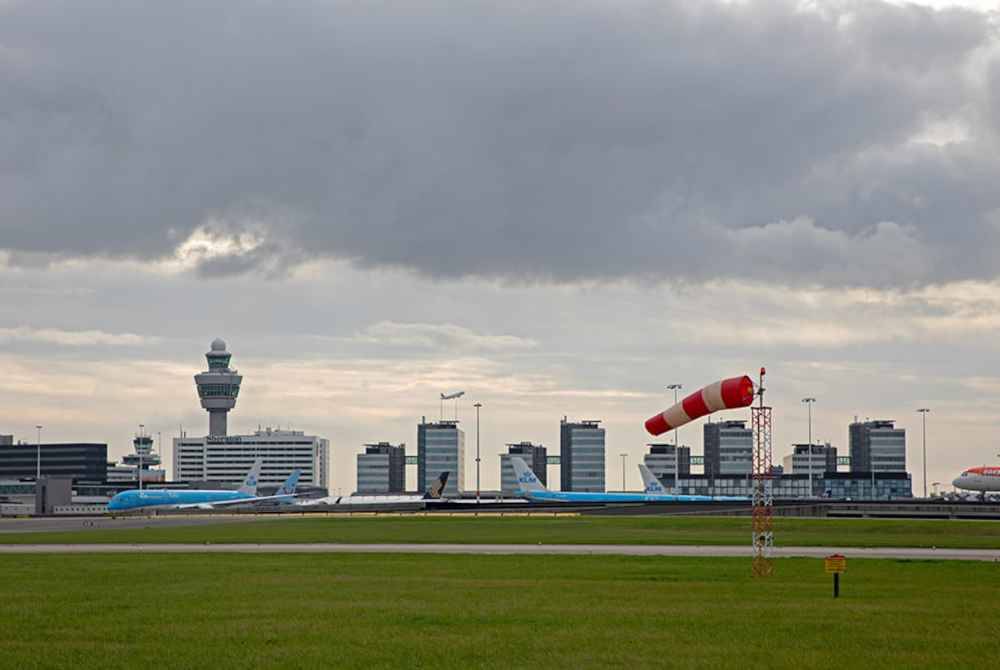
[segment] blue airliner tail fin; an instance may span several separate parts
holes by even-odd
[[[297,484],[301,475],[301,469],[295,469],[276,492],[275,496],[294,495],[296,490]]]

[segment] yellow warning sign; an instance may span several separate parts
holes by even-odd
[[[846,557],[839,554],[836,554],[825,557],[825,572],[829,574],[838,574],[846,572]]]

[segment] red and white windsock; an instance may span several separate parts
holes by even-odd
[[[749,376],[744,376],[722,380],[693,393],[665,411],[645,421],[645,428],[651,435],[656,436],[681,426],[691,421],[716,411],[746,407],[752,404],[754,396],[754,385]]]

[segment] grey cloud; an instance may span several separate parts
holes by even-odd
[[[152,258],[171,256],[197,231],[226,241],[253,233],[258,243],[196,258],[201,275],[215,276],[261,269],[274,275],[310,257],[349,258],[361,266],[395,266],[439,277],[481,276],[556,281],[633,277],[699,280],[727,275],[795,283],[895,285],[997,275],[1000,232],[988,222],[1000,203],[995,135],[988,129],[996,108],[967,67],[998,44],[986,15],[879,3],[737,3],[537,3],[514,9],[479,3],[406,5],[178,3],[142,9],[111,3],[12,3],[0,8],[0,83],[8,93],[0,103],[0,244],[15,262],[23,253]],[[927,148],[908,141],[930,122],[971,123],[971,139],[956,146]]]

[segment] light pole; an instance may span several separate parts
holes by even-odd
[[[36,425],[37,432],[36,451],[36,487],[39,480],[40,480],[41,472],[40,450],[42,425]]]
[[[621,453],[620,455],[622,463],[622,492],[625,492],[625,477],[627,453]]]
[[[675,494],[678,490],[679,484],[679,445],[678,428],[674,428],[675,468],[674,488]],[[668,390],[673,390],[674,394],[674,403],[676,406],[678,399],[678,390],[683,388],[682,384],[672,383],[665,388]]]
[[[142,481],[141,477],[142,473],[142,449],[144,445],[142,440],[144,432],[144,424],[139,424],[139,439],[137,442],[136,450],[138,454],[138,466],[137,471],[138,489],[142,491]]]
[[[480,504],[480,409],[483,405],[479,402],[475,402],[474,406],[476,410],[476,494],[476,503]]]
[[[811,429],[811,410],[812,404],[816,402],[816,398],[812,397],[806,397],[800,401],[807,405],[808,411],[808,446],[807,448],[808,460],[809,489],[808,493],[810,498],[814,496],[813,467],[813,449]]]
[[[926,445],[926,416],[931,410],[928,408],[918,408],[917,412],[922,414],[922,444],[923,476],[923,498],[927,499],[927,490]]]

